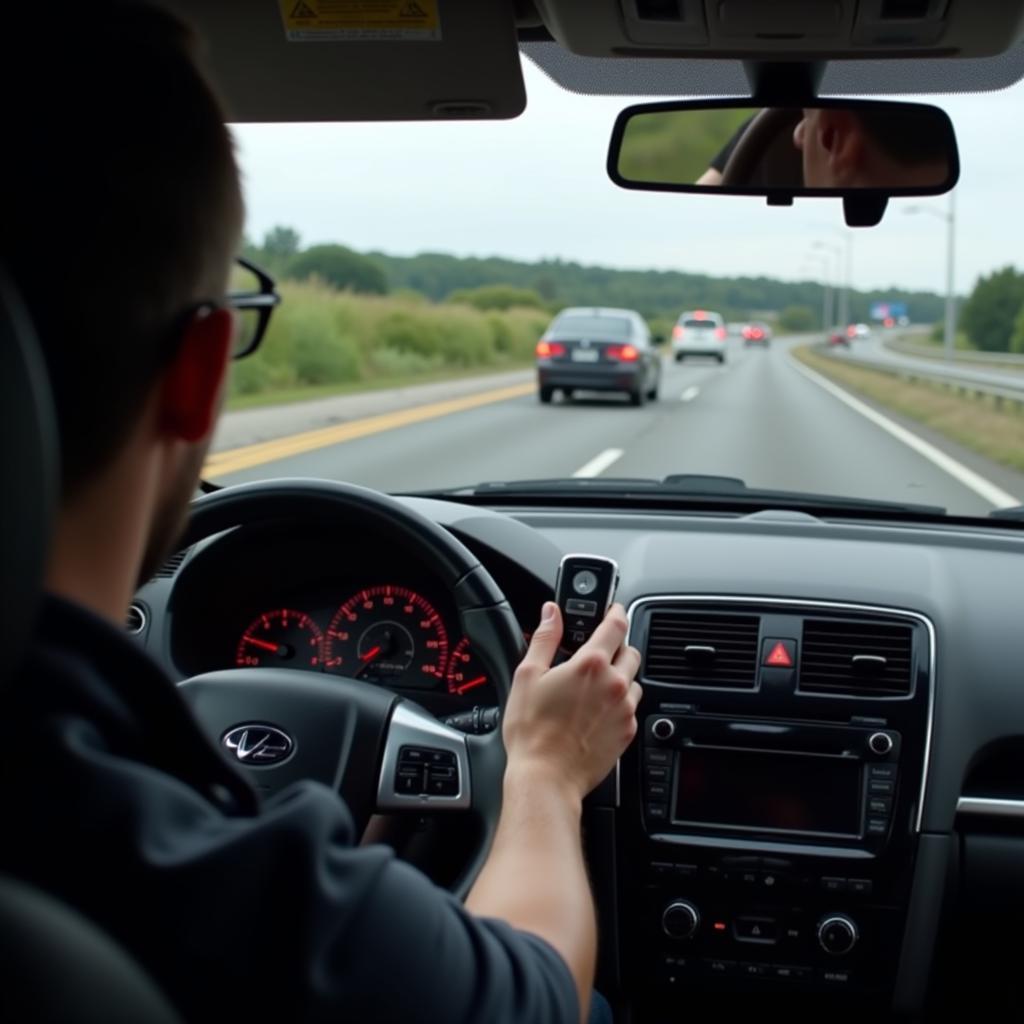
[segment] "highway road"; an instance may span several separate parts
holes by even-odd
[[[302,407],[229,414],[206,474],[220,484],[279,476],[311,476],[345,480],[392,492],[462,486],[484,481],[576,476],[660,478],[676,472],[740,476],[751,486],[936,504],[958,514],[985,515],[995,506],[1024,502],[1024,477],[958,450],[904,422],[869,407],[796,364],[789,354],[793,339],[777,339],[769,350],[747,349],[732,339],[726,365],[694,360],[680,365],[665,361],[660,400],[635,409],[618,396],[592,396],[542,407],[536,397],[532,372],[510,374],[494,380],[456,384],[337,400],[334,414],[304,422]]]

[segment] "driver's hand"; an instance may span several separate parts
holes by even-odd
[[[538,769],[568,783],[581,799],[609,773],[638,730],[635,712],[643,691],[634,678],[641,662],[638,650],[624,645],[628,625],[622,605],[614,604],[586,644],[564,663],[551,668],[564,629],[557,604],[549,602],[544,605],[541,622],[531,640],[530,647],[515,674],[503,721],[503,734],[510,770],[521,768]]]

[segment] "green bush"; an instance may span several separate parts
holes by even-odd
[[[284,276],[294,280],[305,280],[315,277],[338,289],[348,289],[355,292],[370,294],[386,294],[388,287],[386,275],[379,265],[372,260],[340,245],[318,245],[305,250],[288,262]]]
[[[486,285],[475,288],[456,290],[449,294],[446,301],[450,303],[466,304],[482,310],[505,310],[518,307],[548,310],[548,304],[540,294],[532,289],[502,285]]]
[[[1009,350],[1021,308],[1024,304],[1024,275],[1018,272],[1010,265],[979,279],[972,293],[965,303],[961,312],[960,323],[975,347],[984,351],[1005,352]]]
[[[1019,353],[1024,353],[1024,304],[1022,304],[1015,321],[1014,332],[1011,338],[1010,348],[1012,352]]]
[[[807,332],[815,329],[818,325],[817,318],[810,308],[803,306],[788,306],[779,313],[778,320],[778,326],[779,330],[791,333]]]
[[[532,308],[484,311],[458,304],[431,304],[416,295],[390,296],[363,295],[333,289],[321,281],[286,281],[279,287],[284,301],[273,315],[268,334],[259,352],[235,366],[231,391],[237,395],[272,395],[275,391],[334,384],[343,385],[456,371],[523,365],[532,357],[535,345],[547,324],[548,314]]]

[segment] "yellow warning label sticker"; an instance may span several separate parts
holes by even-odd
[[[290,42],[405,41],[437,41],[442,38],[437,0],[279,0],[286,36]]]

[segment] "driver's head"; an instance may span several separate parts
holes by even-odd
[[[935,121],[919,112],[899,109],[860,110],[837,108],[804,109],[802,118],[794,130],[793,141],[802,154],[804,185],[811,188],[866,188],[933,187],[947,180],[949,170],[946,134],[937,128]]]
[[[101,543],[102,506],[111,508],[108,530],[121,525],[124,544],[148,570],[180,527],[219,409],[234,325],[233,315],[222,305],[242,225],[243,208],[233,150],[220,105],[197,66],[195,42],[183,24],[163,11],[135,2],[66,5],[42,27],[35,18],[4,32],[5,143],[1,259],[28,305],[48,364],[57,410],[62,462],[62,503],[55,557],[60,559],[69,535],[79,544]],[[137,512],[133,526],[120,523],[112,514],[129,505]]]

